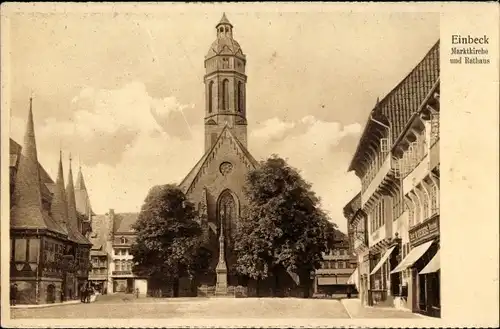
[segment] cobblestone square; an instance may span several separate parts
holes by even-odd
[[[418,318],[419,316],[409,312],[394,310],[368,308],[360,307],[359,300],[317,299],[277,298],[183,298],[143,298],[135,299],[130,295],[115,295],[101,296],[95,303],[64,305],[41,308],[11,309],[11,315],[12,319],[31,318],[62,318],[66,319],[87,318],[153,319],[166,318],[302,318],[327,318],[338,319],[361,318]]]

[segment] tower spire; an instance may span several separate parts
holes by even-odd
[[[33,99],[30,95],[28,117],[24,139],[24,143],[22,148],[15,179],[14,198],[14,203],[11,214],[11,226],[14,228],[48,228],[42,213],[42,209],[41,186],[35,134],[34,128],[33,111]]]
[[[51,207],[51,211],[53,218],[61,227],[64,233],[68,235],[68,211],[66,199],[66,194],[64,184],[64,178],[62,160],[62,151],[60,148],[60,156],[57,175],[56,184],[52,200]]]

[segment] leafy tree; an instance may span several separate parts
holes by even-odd
[[[249,202],[249,206],[241,217],[237,233],[235,248],[237,256],[237,270],[242,274],[257,280],[265,279],[272,274],[276,275],[277,271],[281,268],[298,275],[306,297],[308,296],[311,271],[320,267],[323,253],[332,246],[335,224],[330,223],[326,215],[319,207],[319,199],[311,189],[311,185],[302,178],[297,170],[289,166],[284,159],[274,155],[250,172],[247,177],[246,192]]]
[[[202,231],[200,226],[195,220],[196,213],[193,204],[188,201],[182,191],[175,185],[154,186],[149,192],[141,209],[138,220],[134,225],[137,235],[136,241],[131,247],[131,252],[136,263],[133,268],[134,273],[147,276],[158,282],[173,284],[174,294],[177,290],[179,278],[185,276],[193,277],[196,273],[204,271],[204,264],[199,260],[206,251],[202,248]]]

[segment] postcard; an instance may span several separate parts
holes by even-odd
[[[234,3],[230,4],[158,3],[9,3],[1,5],[1,205],[2,327],[120,327],[127,328],[174,327],[498,327],[498,246],[499,7],[497,3]]]

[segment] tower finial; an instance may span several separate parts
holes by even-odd
[[[232,25],[228,19],[224,11],[222,17],[220,21],[217,25],[218,26],[222,24],[226,24],[231,26],[232,28]]]

